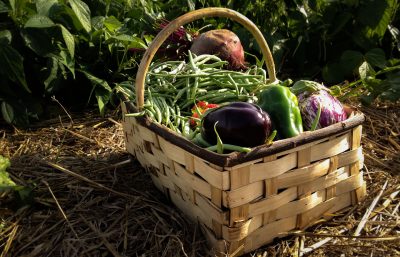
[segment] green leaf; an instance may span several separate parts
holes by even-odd
[[[103,96],[104,95],[100,95],[96,93],[96,97],[98,104],[99,111],[101,116],[103,116],[105,112],[105,109],[106,103]]]
[[[360,6],[358,21],[365,25],[366,25],[364,33],[366,37],[370,39],[375,38],[381,40],[387,29],[391,21],[393,16],[396,12],[397,4],[397,0],[374,0],[370,1],[365,1],[363,5]]]
[[[3,191],[5,190],[3,189],[8,189],[8,188],[16,186],[15,182],[12,181],[9,176],[8,172],[6,172],[6,168],[11,165],[8,159],[0,155],[0,188],[0,192]],[[1,166],[5,164],[5,168],[3,169],[1,169],[2,167]]]
[[[7,168],[10,167],[11,164],[9,159],[1,155],[0,156],[0,172],[2,171],[6,171]]]
[[[75,45],[74,36],[62,25],[58,25],[60,26],[63,38],[68,50],[71,57],[72,58],[74,57],[75,49]]]
[[[358,68],[363,61],[363,56],[361,52],[351,50],[347,50],[342,53],[340,60],[340,65],[341,65],[344,72],[349,75],[352,74],[355,69]]]
[[[329,83],[338,83],[342,82],[345,78],[344,76],[344,72],[340,64],[341,63],[330,63],[323,67],[322,74],[324,82],[325,81]]]
[[[2,115],[5,121],[10,124],[14,121],[14,114],[13,107],[7,103],[6,102],[2,102],[1,107]]]
[[[116,17],[112,16],[108,17],[104,20],[104,25],[110,32],[114,32],[119,29],[123,25]]]
[[[3,30],[1,31],[0,32],[0,44],[10,44],[12,40],[12,35],[10,30]]]
[[[11,187],[16,186],[15,182],[14,182],[10,179],[9,174],[5,171],[0,171],[0,192],[1,192],[10,188]]]
[[[55,4],[50,8],[48,16],[55,22],[58,24],[62,24],[63,25],[71,31],[80,31],[84,32],[85,30],[82,25],[80,21],[74,11],[68,6],[64,4],[56,3],[58,4]]]
[[[89,33],[91,30],[91,17],[90,10],[87,4],[80,0],[68,0],[69,3],[77,18],[81,24],[85,31]]]
[[[187,4],[189,8],[190,12],[191,11],[195,10],[195,2],[192,0],[187,0]]]
[[[399,100],[400,98],[400,72],[396,72],[396,73],[389,74],[387,77],[387,81],[388,87],[380,96],[382,99],[389,100],[393,102],[395,102]]]
[[[116,41],[124,42],[125,44],[127,43],[128,47],[135,48],[141,48],[146,49],[147,47],[144,41],[141,39],[137,37],[129,35],[124,34],[120,34],[122,35],[112,36],[106,41],[108,43]]]
[[[367,62],[366,61],[362,63],[359,68],[359,74],[361,79],[365,79],[370,76],[374,76],[375,74],[375,72],[371,65]]]
[[[49,59],[49,67],[45,68],[49,70],[49,74],[45,81],[44,82],[46,91],[51,91],[50,89],[50,85],[51,85],[53,81],[55,81],[58,77],[59,62],[57,58],[54,57],[50,58]]]
[[[154,35],[144,35],[143,37],[146,44],[146,45],[150,45],[150,44],[153,40],[154,39]]]
[[[371,95],[362,95],[360,98],[362,104],[368,106],[370,106],[375,99],[375,97]]]
[[[42,57],[47,57],[52,54],[55,54],[58,50],[52,41],[52,37],[46,32],[50,32],[53,28],[43,29],[28,28],[26,29],[21,30],[21,34],[25,42],[26,46],[30,48],[32,50],[38,55]]]
[[[19,52],[9,45],[4,46],[0,47],[0,74],[3,78],[7,78],[16,83],[22,86],[27,92],[32,93],[28,87],[27,83],[25,79],[25,74],[23,64],[23,57],[19,53]]]
[[[95,90],[95,94],[97,101],[100,114],[102,117],[105,113],[106,105],[109,103],[111,94],[108,90],[104,90],[103,88],[98,88]]]
[[[97,86],[97,85],[101,86],[101,87],[109,92],[112,92],[112,89],[106,81],[95,76],[84,70],[78,70],[81,72],[89,79],[92,84],[92,85]]]
[[[367,62],[373,66],[377,67],[382,69],[386,67],[386,59],[384,51],[380,48],[376,48],[372,49],[365,54],[365,58]]]
[[[16,12],[17,6],[17,4],[18,0],[9,0],[10,5],[13,12]]]
[[[2,1],[0,1],[0,13],[8,13],[9,11],[9,9],[6,4]]]
[[[33,188],[29,187],[21,186],[16,186],[15,188],[14,186],[15,196],[19,207],[20,207],[28,205],[32,205],[34,203],[34,199]]]
[[[58,2],[57,0],[36,0],[36,9],[38,14],[41,15],[45,16],[49,16],[50,9],[55,5],[59,3]]]
[[[55,24],[51,19],[46,16],[40,15],[34,15],[25,23],[24,27],[27,28],[47,28],[55,26]]]
[[[93,17],[91,21],[93,29],[97,30],[101,30],[102,29],[104,24],[105,18],[104,16],[97,16]]]
[[[400,32],[398,28],[391,25],[388,26],[389,31],[392,36],[394,43],[397,45],[397,49],[400,53]]]
[[[70,54],[64,51],[60,51],[59,56],[54,56],[57,57],[59,59],[60,63],[61,63],[68,69],[69,69],[75,79],[75,62],[73,58],[69,55]]]

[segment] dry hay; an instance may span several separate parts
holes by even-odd
[[[117,121],[118,113],[103,119],[92,113],[71,115],[41,123],[38,128],[24,131],[15,129],[0,130],[0,153],[10,158],[12,165],[8,170],[13,180],[18,184],[32,189],[34,198],[26,200],[28,205],[20,209],[15,208],[17,201],[13,194],[0,194],[0,257],[13,256],[202,256],[210,255],[204,238],[199,231],[199,225],[191,223],[157,191],[140,165],[125,152],[122,127]],[[294,232],[254,252],[250,256],[400,256],[399,176],[400,170],[400,104],[379,105],[360,108],[368,117],[364,125],[363,144],[365,155],[365,179],[368,184],[368,198],[361,204],[343,211],[327,222],[322,220],[307,230]]]

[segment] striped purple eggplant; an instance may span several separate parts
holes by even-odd
[[[319,90],[314,92],[305,92],[301,93],[297,96],[302,117],[303,121],[303,126],[305,130],[312,130],[313,123],[318,117],[319,108],[321,108],[319,120],[316,124],[315,130],[326,127],[335,123],[343,121],[347,119],[347,115],[340,101],[326,91],[324,90]]]

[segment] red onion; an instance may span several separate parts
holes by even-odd
[[[229,62],[228,69],[237,70],[246,69],[244,58],[244,51],[241,43],[239,38],[236,34],[229,30],[225,29],[217,29],[215,30],[211,30],[201,34],[193,40],[193,43],[190,49],[191,52],[197,55],[208,54],[215,55],[219,57],[224,60]]]

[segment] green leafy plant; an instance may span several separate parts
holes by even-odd
[[[398,10],[399,6],[398,0],[356,0],[334,1],[319,0],[273,1],[254,1],[247,0],[239,2],[227,1],[200,1],[202,6],[225,6],[244,14],[257,24],[264,34],[270,46],[280,78],[296,78],[314,79],[322,81],[329,86],[338,85],[344,81],[355,81],[354,85],[346,88],[352,88],[352,95],[359,88],[358,95],[364,99],[373,99],[380,97],[390,100],[399,99],[398,88],[395,71],[400,51],[400,33],[398,28],[399,20]],[[244,48],[255,55],[259,55],[258,47],[253,40],[241,26],[234,23],[226,22],[243,40]],[[363,77],[362,70],[367,66],[377,74],[374,79]]]
[[[124,11],[120,20],[115,15],[108,15],[116,4],[123,4],[127,1],[117,0],[103,2],[108,12],[104,13],[100,12],[100,8],[93,11],[99,16],[93,16],[89,5],[80,0],[63,1],[59,0],[38,0],[34,1],[20,0],[11,0],[7,3],[0,1],[0,15],[5,19],[0,24],[0,64],[2,68],[0,72],[2,85],[0,89],[0,99],[2,115],[7,122],[26,127],[33,119],[38,119],[44,114],[44,110],[51,102],[51,97],[54,96],[70,108],[80,109],[97,103],[100,113],[104,115],[105,109],[114,93],[113,89],[116,84],[133,76],[137,63],[136,59],[138,55],[127,50],[133,47],[145,49],[148,43],[137,36],[151,23],[145,19],[151,20],[151,13],[147,16],[142,12],[136,12],[140,6],[131,7],[130,12]]]
[[[363,103],[369,105],[377,98],[394,102],[400,99],[400,60],[396,59],[386,60],[382,60],[384,65],[381,67],[376,61],[372,61],[367,59],[363,59],[362,63],[357,66],[357,70],[360,78],[351,82],[346,81],[343,83],[331,87],[332,92],[342,100],[348,99],[353,97],[360,98]]]
[[[14,182],[10,179],[9,175],[6,170],[11,165],[9,159],[4,157],[0,155],[0,189],[1,191],[6,189],[7,188],[11,187],[16,186],[15,182]]]
[[[14,208],[19,208],[23,206],[32,204],[33,200],[33,188],[18,185],[11,179],[7,170],[11,164],[9,159],[1,155],[0,156],[0,197],[6,198],[4,197],[10,196],[11,200],[7,201],[3,201],[5,199],[0,199],[4,204],[11,201],[10,206]]]

